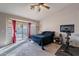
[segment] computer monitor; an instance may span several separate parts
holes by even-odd
[[[74,24],[71,24],[67,25],[60,25],[60,32],[72,33],[74,33]]]

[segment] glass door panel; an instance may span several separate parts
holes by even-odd
[[[21,22],[16,22],[16,41],[18,41],[22,40],[22,27],[23,27]]]
[[[28,27],[27,23],[23,23],[23,28],[22,29],[23,35],[23,39],[27,39],[28,37]]]

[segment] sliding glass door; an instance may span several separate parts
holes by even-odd
[[[16,25],[16,41],[19,41],[27,39],[28,35],[27,30],[28,25],[27,27],[27,23],[22,22],[18,22],[17,20]]]
[[[9,42],[10,43],[14,43],[18,42],[22,40],[29,40],[27,39],[29,36],[29,22],[27,22],[15,21],[16,20],[12,21],[14,20],[8,20],[7,31],[7,41],[6,39],[7,43]],[[34,35],[38,33],[36,33],[37,31],[36,24],[35,23],[31,23],[30,28],[30,35]],[[14,21],[16,22],[14,24]],[[14,25],[15,25],[15,26],[14,27]],[[14,34],[15,34],[15,35],[14,36]]]

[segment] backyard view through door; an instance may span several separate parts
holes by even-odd
[[[28,24],[26,23],[17,21],[16,24],[16,43],[17,41],[26,40],[28,37]]]

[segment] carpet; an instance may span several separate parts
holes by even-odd
[[[66,51],[62,51],[65,47],[65,45],[64,45],[60,47],[55,54],[57,56],[79,56],[79,47],[69,46],[69,49]]]
[[[45,47],[46,50],[42,50],[41,48],[37,43],[28,41],[28,42],[25,43],[19,46],[15,49],[12,51],[11,51],[7,54],[5,55],[8,56],[55,56],[56,51],[60,48],[60,45],[52,43],[46,46]]]

